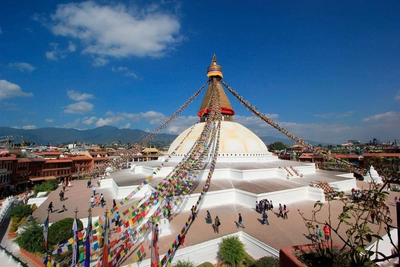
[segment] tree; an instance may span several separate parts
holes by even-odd
[[[244,244],[241,242],[237,236],[233,236],[233,237],[222,238],[222,243],[220,245],[219,251],[218,253],[222,259],[228,262],[234,267],[243,260],[246,254],[245,247],[244,249]]]
[[[287,145],[286,145],[281,142],[275,142],[273,143],[268,146],[268,150],[271,151],[278,151],[285,150],[287,147]]]
[[[363,197],[356,200],[344,196],[344,192],[337,192],[336,195],[342,197],[332,198],[332,195],[326,195],[327,198],[328,218],[320,218],[319,214],[322,209],[326,208],[325,204],[319,201],[315,203],[311,218],[307,218],[304,214],[299,211],[308,230],[310,235],[312,235],[315,224],[327,224],[331,230],[344,244],[339,253],[349,261],[351,266],[372,266],[376,263],[393,258],[398,257],[399,252],[398,245],[393,242],[389,234],[390,241],[394,249],[391,255],[384,255],[378,252],[380,237],[396,227],[391,225],[392,221],[388,215],[389,208],[386,203],[388,196],[388,192],[384,190],[388,183],[399,183],[398,179],[399,175],[398,166],[393,166],[394,160],[377,157],[372,159],[369,163],[375,167],[382,179],[383,183],[381,184],[374,182],[369,183],[369,187],[361,191]],[[330,208],[334,201],[339,201],[342,205],[342,212],[338,215],[337,220],[333,220]],[[373,231],[370,226],[371,222],[369,220],[373,211],[375,212],[379,227],[377,231]],[[379,241],[374,251],[367,251],[367,246],[374,241]],[[333,240],[331,237],[328,247],[328,251],[324,250],[323,253],[333,253]],[[371,258],[375,251],[376,258]]]
[[[72,226],[73,226],[74,218],[66,218],[52,224],[49,228],[49,236],[48,241],[50,246],[54,246],[64,242],[68,240],[73,237]],[[80,231],[83,229],[83,225],[81,221],[79,219],[78,222],[78,231]]]
[[[45,248],[43,238],[43,227],[38,224],[35,220],[33,220],[25,227],[23,232],[18,234],[18,235],[14,240],[18,245],[19,246],[27,251],[35,254],[39,253],[43,253],[45,252]]]

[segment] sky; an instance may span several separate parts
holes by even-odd
[[[256,0],[238,1],[101,1],[7,0],[0,2],[0,126],[27,129],[53,127],[91,129],[105,125],[148,131],[152,131],[173,114],[207,81],[206,71],[214,54],[223,69],[224,81],[241,96],[279,125],[301,139],[340,144],[352,140],[367,142],[375,138],[383,142],[393,142],[400,137],[400,1],[340,1]],[[234,119],[260,136],[286,137],[249,112],[226,90],[235,113]],[[199,95],[164,132],[177,135],[197,121],[197,115],[205,90]]]

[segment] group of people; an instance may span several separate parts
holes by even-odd
[[[281,202],[279,205],[279,210],[278,217],[282,217],[284,219],[288,219],[288,215],[289,209],[288,210],[286,205],[285,203],[282,207]]]
[[[100,205],[103,208],[106,204],[106,203],[103,193],[101,193],[99,197],[95,195],[93,195],[90,199],[90,204],[91,208],[95,208],[93,207],[98,206]]]
[[[273,205],[272,200],[268,201],[268,199],[264,199],[259,201],[256,201],[255,207],[257,212],[262,213],[264,211],[272,210],[273,209]]]
[[[318,226],[320,225],[316,225],[315,230],[315,235],[316,239],[315,239],[318,244],[322,243],[323,241],[328,242],[330,239],[331,234],[331,230],[328,224],[326,223],[322,229]]]

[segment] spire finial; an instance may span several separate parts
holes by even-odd
[[[217,64],[217,61],[216,56],[214,53],[211,64],[207,69],[207,75],[209,78],[214,77],[219,77],[221,79],[223,78],[222,71],[222,67]]]

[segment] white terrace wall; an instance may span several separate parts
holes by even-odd
[[[219,238],[214,239],[195,245],[178,249],[173,259],[172,264],[173,266],[178,260],[185,261],[190,261],[196,266],[202,263],[206,262],[210,262],[214,264],[220,261],[218,257],[219,246],[223,238],[234,236],[238,236],[239,238],[245,246],[246,251],[254,258],[257,259],[267,256],[279,257],[279,251],[273,248],[249,235],[241,231],[236,233]],[[140,262],[136,262],[126,266],[139,267],[146,267],[151,265],[151,261],[152,260],[148,259]],[[160,255],[161,260],[164,255]]]

